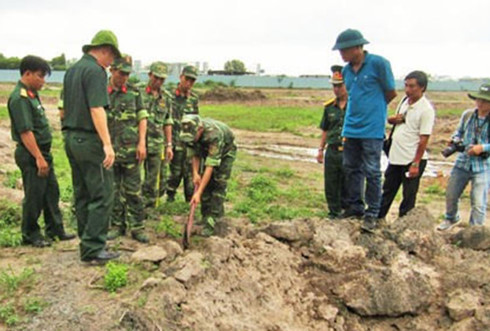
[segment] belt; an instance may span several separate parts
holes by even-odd
[[[330,149],[341,152],[342,150],[343,152],[343,145],[341,144],[328,144],[328,149]]]

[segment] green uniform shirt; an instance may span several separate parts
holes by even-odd
[[[92,119],[90,109],[96,107],[107,107],[109,103],[107,91],[107,75],[105,69],[99,65],[94,57],[88,54],[84,54],[82,58],[71,67],[67,71],[64,78],[64,84],[63,89],[64,93],[63,100],[64,110],[64,119],[62,124],[63,130],[80,130],[90,132],[96,132]]]
[[[26,89],[28,88],[20,81],[19,81],[10,96],[8,102],[8,109],[11,122],[11,133],[12,139],[22,146],[23,144],[20,135],[27,131],[32,131],[39,147],[50,145],[52,139],[51,130],[43,107],[38,96],[37,92]]]
[[[184,114],[199,114],[198,101],[198,96],[192,92],[190,93],[189,97],[182,95],[179,89],[177,87],[172,95],[171,102],[171,111],[172,117],[174,121],[172,129],[172,135],[173,143],[178,149],[183,148],[184,144],[179,141],[180,132],[181,130],[181,121]]]
[[[157,97],[154,96],[149,86],[148,85],[142,94],[143,106],[148,111],[147,130],[147,154],[161,154],[164,142],[164,136],[163,127],[166,125],[172,125],[173,123],[172,117],[170,111],[170,101],[171,95],[166,89],[162,89]]]
[[[138,127],[140,121],[148,117],[148,112],[144,108],[141,94],[139,90],[130,84],[123,86],[120,90],[108,85],[108,91],[110,104],[107,113],[108,125],[114,149],[116,153],[116,162],[136,162],[136,150],[139,139],[139,132]]]
[[[211,119],[204,118],[202,121],[204,130],[200,138],[197,142],[188,145],[187,154],[189,157],[196,156],[206,159],[205,166],[209,166],[216,167],[220,165],[223,158],[228,155],[234,154],[236,147],[234,139],[234,135],[230,128],[224,123]]]
[[[325,143],[335,145],[342,145],[342,136],[341,136],[345,114],[345,108],[341,109],[338,105],[338,100],[333,99],[328,101],[324,105],[324,111],[320,126],[323,131],[327,131],[327,139]]]

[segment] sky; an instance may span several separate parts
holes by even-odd
[[[107,1],[35,0],[0,0],[0,52],[7,56],[23,56],[31,54],[50,59],[63,53],[69,58],[80,58],[82,45],[89,43],[96,32],[102,29],[110,29],[118,36],[120,50],[147,64],[157,60],[168,62],[207,62],[210,69],[221,70],[227,60],[238,59],[244,62],[248,71],[255,71],[259,63],[266,75],[283,74],[293,76],[308,74],[330,74],[330,65],[343,63],[338,51],[331,51],[337,37],[346,28],[358,29],[370,43],[364,47],[369,52],[383,56],[390,61],[396,78],[402,78],[412,70],[422,70],[434,76],[490,78],[490,0],[443,1],[425,0],[400,1],[370,0],[249,0],[245,1],[227,0],[172,0]]]

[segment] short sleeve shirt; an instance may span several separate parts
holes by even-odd
[[[107,75],[105,69],[99,65],[94,57],[88,54],[84,54],[80,60],[67,70],[64,79],[63,94],[64,118],[62,125],[63,130],[79,130],[91,132],[97,132],[92,120],[90,108],[101,107],[107,108],[109,104],[107,89]]]
[[[435,112],[433,107],[429,100],[424,96],[411,105],[408,102],[408,98],[403,99],[398,109],[398,113],[403,114],[405,118],[405,122],[395,126],[394,132],[392,138],[392,145],[390,149],[389,158],[390,163],[396,165],[407,165],[413,161],[419,144],[421,135],[430,135],[435,121]],[[427,151],[425,151],[422,159],[428,159]]]
[[[325,103],[323,116],[320,125],[320,129],[327,132],[327,138],[326,143],[331,144],[340,145],[342,142],[342,136],[341,136],[343,124],[345,113],[345,109],[341,109],[338,105],[337,100]]]
[[[30,91],[23,83],[19,81],[10,96],[8,102],[8,109],[11,122],[11,135],[13,140],[22,146],[21,134],[28,131],[32,131],[37,143],[40,147],[51,144],[52,137],[50,127],[45,112],[38,95],[35,91]]]
[[[344,81],[348,92],[348,103],[342,135],[348,138],[382,139],[384,136],[385,125],[387,116],[387,105],[385,97],[385,93],[389,91],[395,90],[395,82],[389,61],[380,56],[365,52],[365,56],[364,61],[360,69],[356,72],[353,71],[351,64],[346,65],[343,70]]]

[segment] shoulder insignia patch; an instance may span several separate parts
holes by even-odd
[[[324,103],[325,108],[326,107],[329,106],[335,103],[336,98],[332,98],[328,100]]]
[[[28,97],[27,90],[25,88],[21,88],[20,91],[20,96],[27,98]]]

